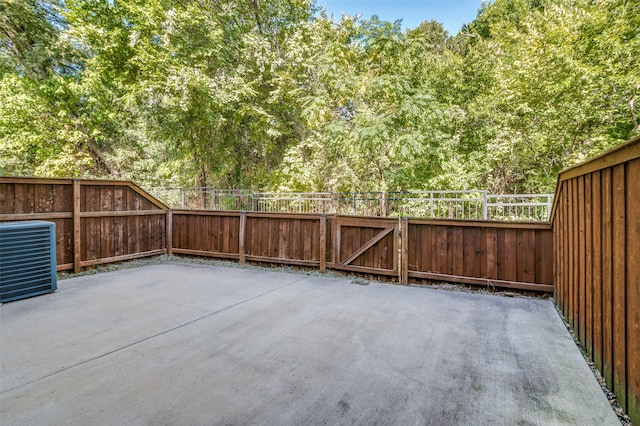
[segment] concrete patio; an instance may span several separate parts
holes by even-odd
[[[273,425],[302,424],[495,425],[533,424],[620,425],[616,417],[550,300],[526,299],[379,284],[355,285],[349,280],[261,270],[176,264],[165,264],[61,280],[57,293],[2,305],[0,309],[0,424],[5,425],[266,424]]]

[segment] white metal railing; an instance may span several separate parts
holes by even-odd
[[[318,213],[367,216],[466,219],[529,221],[547,221],[553,202],[553,194],[489,194],[484,190],[450,191],[359,192],[342,193],[334,192],[309,192],[305,193],[275,192],[258,192],[240,189],[220,189],[208,187],[163,187],[147,189],[150,193],[173,208],[209,209],[214,210],[304,213]]]

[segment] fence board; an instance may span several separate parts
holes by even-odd
[[[611,186],[611,169],[606,169],[602,171],[603,183],[602,193],[603,201],[603,228],[603,279],[602,283],[603,295],[603,352],[602,356],[605,361],[602,372],[605,379],[608,384],[612,384],[613,335],[612,316],[613,305],[612,288],[613,281],[612,274],[612,209]]]
[[[585,348],[590,357],[593,358],[593,295],[594,291],[593,284],[593,262],[592,213],[592,200],[593,196],[592,191],[591,175],[586,175],[584,179],[584,221],[585,225],[584,230],[585,253],[586,257],[585,268],[585,314],[584,333],[585,333],[584,342]]]
[[[592,358],[599,371],[603,371],[602,356],[603,344],[602,340],[603,326],[602,280],[602,219],[601,210],[602,206],[601,201],[601,180],[600,171],[593,172],[592,183],[592,222],[593,272],[592,278],[593,280],[593,349]]]
[[[637,244],[640,240],[640,200],[638,196],[640,189],[640,158],[628,163],[626,179],[627,221],[627,228],[626,233],[628,246],[626,263],[627,267],[626,321],[627,343],[626,361],[627,365],[627,403],[626,410],[634,422],[639,421],[640,417],[640,305],[640,251]],[[635,249],[630,245],[635,243]]]
[[[576,287],[577,291],[577,314],[578,324],[577,329],[578,337],[584,348],[586,346],[585,333],[586,311],[585,307],[586,303],[585,297],[586,293],[585,268],[586,264],[585,243],[585,208],[584,185],[584,176],[581,176],[576,179],[577,191],[576,207],[578,220],[578,244],[577,249],[579,262],[577,262],[578,271]]]
[[[613,301],[613,336],[614,340],[613,355],[614,362],[613,369],[613,390],[617,395],[622,405],[626,406],[626,302],[626,223],[625,194],[625,164],[620,164],[613,167],[612,173],[613,221]]]

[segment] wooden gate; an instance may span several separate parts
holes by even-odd
[[[397,219],[391,219],[352,217],[337,216],[333,222],[334,246],[332,252],[332,263],[330,267],[334,269],[379,275],[398,277],[399,271],[399,257],[398,253],[399,235],[399,223]]]

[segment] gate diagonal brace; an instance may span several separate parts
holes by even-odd
[[[340,263],[343,265],[347,265],[355,260],[364,253],[370,248],[389,234],[394,231],[394,227],[390,227],[384,229],[370,240],[364,245],[357,250],[350,256]]]

